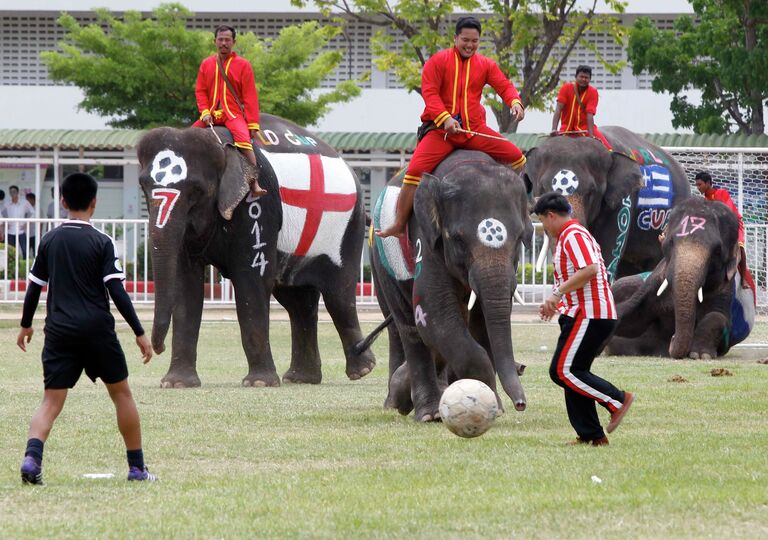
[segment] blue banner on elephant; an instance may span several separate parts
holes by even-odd
[[[670,170],[662,165],[654,164],[650,165],[641,165],[640,167],[643,178],[643,183],[644,187],[638,192],[637,208],[646,208],[667,209],[671,208],[674,195],[674,190]]]

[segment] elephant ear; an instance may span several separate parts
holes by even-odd
[[[732,281],[734,277],[741,259],[741,251],[738,242],[734,244],[734,246],[729,255],[726,266],[726,281],[728,282]]]
[[[222,217],[227,220],[231,220],[234,210],[243,199],[249,191],[248,178],[249,168],[247,162],[240,156],[239,151],[230,146],[225,146],[225,167],[220,179],[218,191],[218,209]]]
[[[522,241],[525,248],[530,249],[532,248],[532,244],[534,229],[527,206],[528,204],[528,199],[527,195],[522,197],[520,210],[523,228],[523,236]]]
[[[537,167],[538,163],[536,158],[538,153],[537,148],[534,147],[525,152],[526,161],[521,176],[524,182],[527,195],[529,201],[533,201],[533,183],[538,174]]]
[[[438,209],[438,201],[440,196],[441,180],[435,176],[430,174],[423,174],[420,184],[415,193],[414,206],[414,214],[418,222],[420,231],[423,236],[423,240],[432,250],[436,249],[437,244],[441,237],[441,231],[442,227],[441,218]]]
[[[606,189],[604,197],[605,202],[608,208],[613,209],[618,208],[624,198],[642,187],[642,176],[637,162],[628,156],[618,152],[613,152],[611,155],[612,163],[607,175]]]

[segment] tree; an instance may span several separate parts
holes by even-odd
[[[697,133],[729,133],[735,128],[743,134],[762,134],[765,130],[763,107],[768,97],[768,4],[763,0],[694,0],[692,4],[698,22],[687,16],[676,19],[673,31],[660,31],[646,18],[637,19],[631,31],[627,53],[636,75],[646,70],[655,76],[651,86],[654,92],[670,92],[673,96],[671,107],[674,127],[690,127]],[[692,88],[701,89],[701,103],[697,105],[688,101],[686,91]]]
[[[211,32],[186,30],[186,22],[193,14],[179,4],[163,4],[154,10],[151,18],[143,18],[139,12],[128,11],[119,19],[106,10],[96,10],[97,23],[81,27],[71,15],[63,14],[58,20],[67,32],[60,52],[50,51],[40,54],[48,66],[51,79],[71,83],[81,88],[85,95],[80,107],[87,111],[114,118],[107,123],[114,127],[145,128],[161,125],[188,126],[198,115],[194,92],[196,78],[201,60],[215,51]],[[302,124],[313,124],[327,112],[331,103],[349,100],[360,91],[355,81],[346,81],[330,92],[311,94],[324,78],[336,68],[343,55],[337,51],[317,53],[340,30],[333,28],[318,28],[317,23],[311,22],[300,26],[284,28],[276,39],[259,39],[251,33],[238,34],[236,50],[252,63],[259,92],[261,110],[279,115]]]
[[[393,70],[407,89],[420,92],[420,71],[429,56],[439,50],[452,45],[453,32],[448,20],[456,19],[454,13],[479,13],[484,25],[484,53],[497,61],[502,70],[517,85],[524,106],[544,111],[555,89],[559,87],[563,69],[573,49],[579,44],[592,50],[604,66],[613,73],[620,70],[624,63],[610,63],[601,57],[597,49],[583,38],[587,32],[607,32],[620,44],[624,35],[616,17],[595,14],[596,0],[592,0],[590,8],[585,11],[576,8],[577,0],[442,0],[313,0],[324,14],[340,13],[350,19],[381,27],[372,40],[375,63],[380,70]],[[508,107],[490,93],[486,102],[493,110],[502,132],[515,132],[517,127]],[[623,12],[626,3],[620,0],[604,0],[603,4],[618,13]],[[393,36],[399,34],[407,39],[400,51],[393,48]],[[291,0],[294,5],[304,7],[310,0]],[[343,23],[343,19],[335,16],[334,21]]]

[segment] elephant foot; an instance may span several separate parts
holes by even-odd
[[[370,373],[376,365],[375,357],[371,351],[366,351],[361,354],[347,359],[346,374],[350,380],[358,380]]]
[[[288,384],[320,384],[322,380],[322,374],[319,372],[302,372],[294,369],[290,369],[282,376],[282,382]]]
[[[244,377],[241,383],[243,387],[276,387],[280,386],[280,380],[275,372],[267,374],[251,373]]]
[[[691,351],[689,355],[690,358],[693,359],[710,360],[717,356],[708,352],[702,351]]]
[[[421,405],[416,406],[414,416],[416,421],[421,422],[434,422],[441,421],[439,410],[439,395],[437,399],[428,401]]]
[[[187,374],[180,374],[172,372],[168,372],[161,380],[161,388],[188,388],[199,387],[201,386],[201,382],[198,376],[195,372]]]

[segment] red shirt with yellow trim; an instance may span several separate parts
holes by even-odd
[[[219,71],[216,54],[203,60],[200,66],[196,83],[196,98],[201,120],[207,113],[218,118],[223,115],[230,119],[243,115],[235,99],[232,95]],[[250,62],[232,52],[228,58],[223,63],[225,72],[243,104],[245,108],[244,114],[249,130],[259,129],[259,111],[258,96],[254,76]]]
[[[560,90],[557,97],[557,102],[563,104],[564,106],[561,116],[561,121],[560,132],[571,131],[588,130],[587,121],[587,113],[595,115],[596,113],[599,97],[597,89],[589,84],[585,91],[580,94],[581,101],[585,107],[580,106],[576,95],[573,82],[570,82],[563,85]]]
[[[505,103],[511,106],[515,103],[521,103],[519,95],[515,87],[502,72],[495,61],[476,53],[467,59],[463,59],[455,47],[440,51],[431,57],[424,66],[422,73],[422,96],[425,102],[425,108],[421,117],[422,121],[433,121],[437,126],[441,126],[449,116],[461,115],[462,127],[467,130],[474,130],[486,124],[486,111],[481,102],[483,88],[487,84],[494,88]]]
[[[737,218],[739,227],[738,230],[738,240],[739,246],[744,247],[745,243],[745,237],[744,232],[743,219],[738,209],[734,203],[727,190],[720,188],[716,188],[712,187],[704,195],[705,198],[710,201],[718,201],[723,203],[730,208]]]

